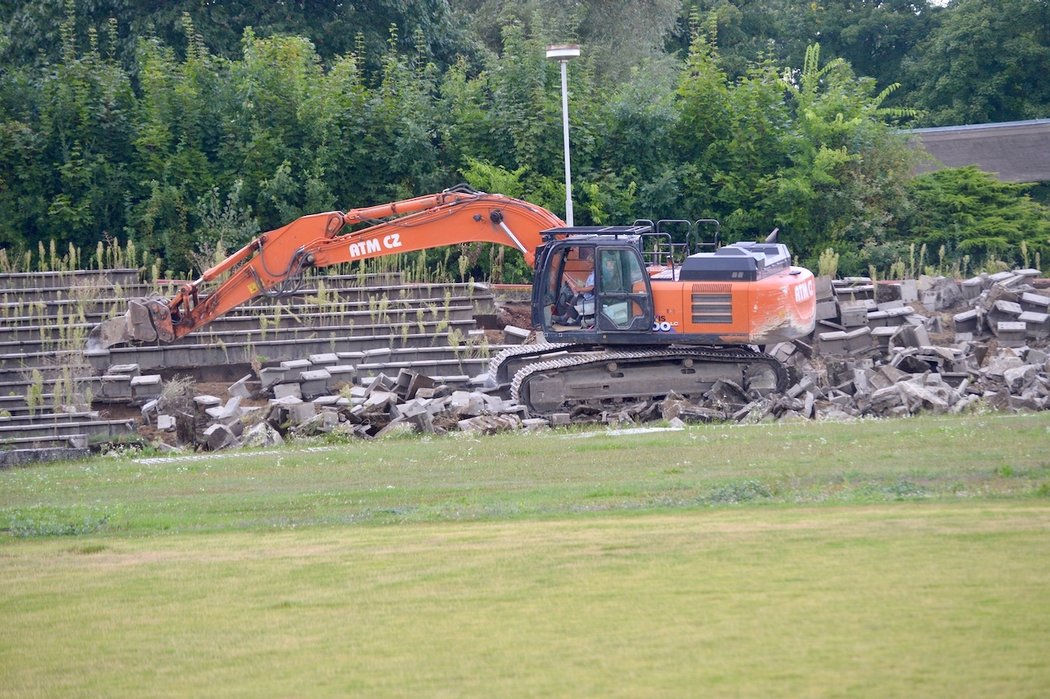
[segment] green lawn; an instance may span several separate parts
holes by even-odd
[[[394,441],[167,462],[107,459],[0,471],[0,696],[143,695],[342,696],[1044,696],[1050,675],[1050,414],[799,425],[713,426],[631,435],[567,432]]]

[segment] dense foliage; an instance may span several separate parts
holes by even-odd
[[[577,223],[629,222],[637,218],[719,218],[728,239],[754,238],[779,225],[796,254],[809,264],[828,247],[840,252],[842,273],[887,267],[914,242],[945,247],[948,252],[1015,262],[1047,252],[1047,209],[1026,199],[1023,190],[967,171],[911,179],[914,156],[895,127],[913,112],[889,106],[919,101],[940,118],[955,117],[936,86],[906,100],[891,81],[897,71],[911,75],[939,69],[906,57],[921,45],[958,47],[960,26],[977,32],[974,3],[961,0],[942,12],[927,2],[836,0],[817,4],[792,2],[629,0],[468,0],[415,4],[386,0],[365,14],[358,3],[283,2],[258,11],[249,3],[169,3],[157,12],[132,2],[39,1],[0,11],[0,245],[14,258],[54,241],[92,250],[102,238],[131,239],[144,259],[162,255],[167,270],[187,271],[208,257],[305,213],[367,205],[436,191],[464,180],[481,189],[523,197],[560,213],[564,205],[558,71],[544,56],[545,44],[568,38],[582,42],[585,54],[570,69],[574,188]],[[1016,112],[985,109],[987,117],[1033,116],[1046,107],[1045,79],[1041,88],[1002,103]],[[1017,34],[1026,71],[1043,64],[1047,45],[1045,24]],[[488,276],[497,257],[464,247],[461,273]],[[993,65],[1021,86],[1038,76],[1011,69],[1004,50]],[[1011,0],[1034,22],[1046,8],[1044,0]],[[998,220],[959,206],[958,197],[997,208]],[[999,17],[996,32],[1010,32],[1009,21]],[[510,278],[523,274],[521,266],[501,271]]]

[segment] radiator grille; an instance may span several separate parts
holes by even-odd
[[[694,292],[692,296],[692,323],[697,324],[728,324],[733,322],[732,309],[732,296],[730,292]]]

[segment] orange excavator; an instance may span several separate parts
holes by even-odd
[[[720,381],[729,381],[744,393],[761,394],[786,389],[787,374],[781,363],[758,348],[807,336],[815,325],[815,286],[812,272],[792,265],[789,251],[772,236],[762,243],[736,243],[698,253],[690,250],[668,231],[681,221],[662,222],[640,221],[631,225],[569,227],[550,211],[527,202],[460,186],[437,194],[349,211],[308,215],[262,235],[178,290],[174,297],[131,300],[126,315],[105,321],[89,333],[88,348],[101,349],[124,343],[172,343],[258,295],[292,293],[305,270],[460,243],[491,242],[516,248],[533,268],[532,325],[543,341],[506,349],[491,360],[487,377],[492,388],[505,388],[535,416],[590,406],[602,409],[673,394],[699,398]]]

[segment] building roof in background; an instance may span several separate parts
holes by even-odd
[[[1017,182],[1035,182],[1050,181],[1050,119],[916,129],[909,131],[918,138],[934,160],[920,166],[919,172],[927,172],[947,167],[974,165],[985,171],[995,173],[1002,181]]]

